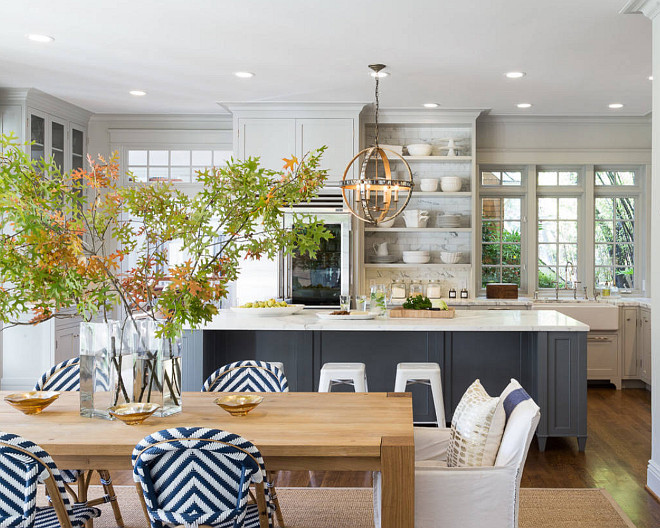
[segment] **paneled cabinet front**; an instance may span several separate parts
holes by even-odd
[[[345,118],[240,118],[238,122],[238,155],[242,160],[250,156],[260,157],[262,166],[271,169],[280,170],[283,165],[282,158],[294,155],[300,158],[308,152],[325,145],[327,149],[322,157],[321,166],[329,171],[328,180],[332,182],[338,181],[342,178],[345,167],[354,155],[354,119]]]

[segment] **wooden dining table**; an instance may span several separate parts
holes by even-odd
[[[288,470],[379,471],[382,475],[382,528],[414,528],[414,449],[412,401],[409,393],[263,393],[264,401],[246,416],[236,417],[230,415],[213,403],[218,393],[183,393],[183,412],[162,418],[152,416],[140,425],[129,426],[120,422],[86,418],[79,415],[79,392],[62,393],[58,400],[38,415],[25,415],[3,402],[0,406],[0,430],[20,435],[40,445],[51,455],[59,468],[123,470],[131,469],[131,453],[137,442],[150,433],[166,428],[198,426],[226,430],[240,435],[254,443],[261,452],[269,471]],[[0,392],[2,399],[9,392]]]

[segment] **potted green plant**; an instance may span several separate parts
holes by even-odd
[[[324,147],[301,158],[284,159],[285,164],[281,172],[260,167],[258,159],[232,160],[223,167],[198,172],[201,191],[192,198],[170,184],[120,186],[118,157],[89,159],[89,169],[62,174],[52,162],[30,160],[15,138],[0,137],[0,216],[3,226],[0,247],[0,318],[4,323],[17,324],[21,313],[32,312],[31,324],[69,315],[66,309],[73,309],[87,324],[99,317],[110,324],[110,313],[119,313],[119,336],[109,331],[108,366],[118,380],[109,390],[113,404],[127,398],[169,398],[161,402],[164,414],[180,409],[180,363],[177,344],[184,328],[195,328],[211,320],[220,301],[226,297],[229,283],[237,278],[241,261],[297,251],[314,255],[321,241],[332,236],[317,219],[306,215],[294,215],[293,224],[285,228],[282,219],[284,207],[312,199],[323,184],[327,172],[319,168]],[[138,367],[132,392],[121,374],[127,331],[134,332]],[[169,261],[169,248],[176,243],[185,259],[177,264]]]

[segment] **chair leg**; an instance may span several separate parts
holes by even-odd
[[[281,528],[285,528],[283,516],[277,495],[275,487],[272,483],[274,475],[271,471],[267,471],[267,485],[270,489],[270,493],[275,509],[275,514],[278,525]]]
[[[140,483],[136,482],[135,484],[137,492],[143,511],[145,518],[147,521],[147,526],[151,528],[151,521],[148,512],[143,493],[142,487]]]
[[[124,523],[116,495],[113,487],[111,475],[108,470],[98,470],[99,477],[104,490],[105,495],[107,496],[111,505],[116,521],[118,528],[124,528]]]

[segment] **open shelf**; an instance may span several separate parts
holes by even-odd
[[[402,232],[400,233],[409,232],[427,232],[431,233],[438,232],[471,232],[472,228],[467,227],[453,228],[419,228],[397,227],[386,228],[370,227],[366,227],[364,232]]]
[[[408,268],[412,267],[437,268],[468,269],[472,266],[468,263],[460,263],[454,264],[438,263],[414,264],[401,262],[399,263],[387,263],[383,264],[375,263],[364,263],[365,268]]]
[[[453,162],[472,161],[472,156],[402,156],[406,161],[421,162]],[[391,161],[398,162],[402,160],[396,156],[392,156],[387,158]]]
[[[472,192],[468,191],[450,192],[436,191],[430,192],[426,191],[414,190],[413,191],[411,198],[420,197],[472,197]]]

